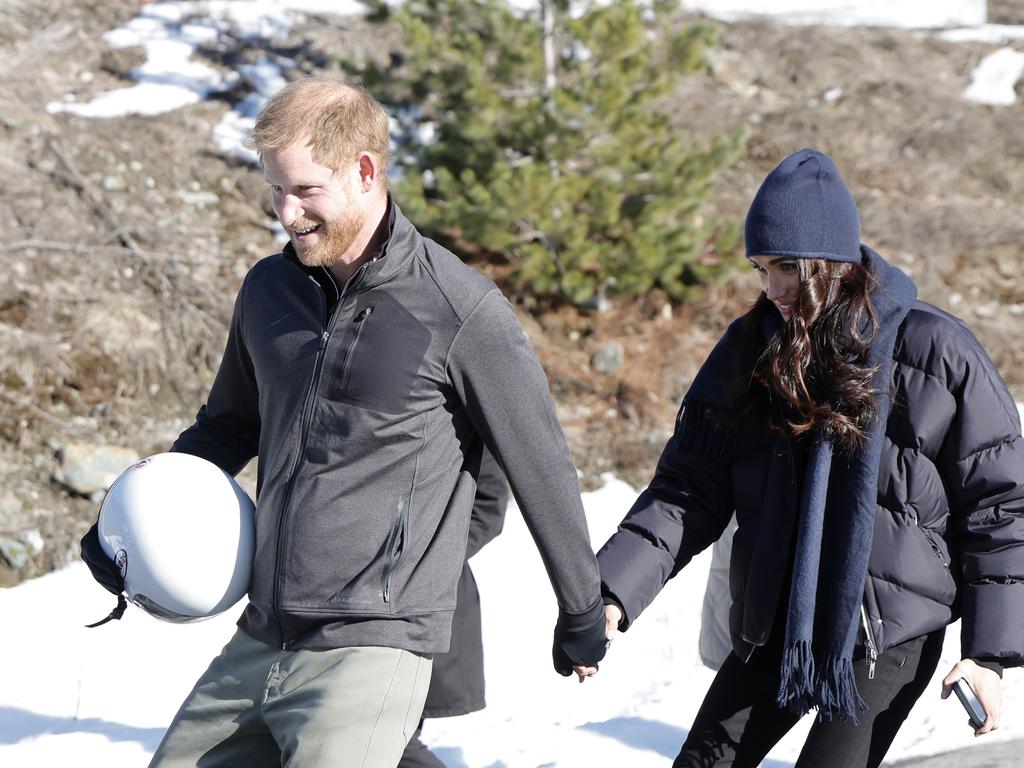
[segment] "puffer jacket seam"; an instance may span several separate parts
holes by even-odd
[[[976,578],[964,581],[966,586],[979,586],[994,585],[1009,586],[1024,583],[1024,575],[1020,578],[1013,576],[1008,576],[995,578],[990,576],[983,576]]]
[[[912,452],[926,459],[935,467],[937,461],[936,457],[929,455],[922,446],[908,444],[895,440],[887,433],[884,438],[897,450],[903,452],[903,451]]]
[[[897,587],[904,591],[942,606],[949,607],[951,604],[936,599],[927,595],[920,593],[904,582],[889,578],[873,572],[869,572],[868,577]],[[953,575],[947,568],[946,573]]]
[[[963,322],[952,321],[940,315],[935,317],[946,326],[951,326],[957,335],[956,341],[961,341],[967,349],[959,352],[955,346],[950,350],[939,350],[939,358],[946,362],[954,362],[949,351],[958,351],[955,360],[959,362],[966,363],[977,369],[994,392],[998,392],[1004,386],[999,380],[994,365],[985,352],[984,348]],[[902,358],[905,351],[901,351],[898,356],[894,355],[894,361],[918,371],[940,382],[943,387],[956,401],[959,407],[963,404],[950,387],[951,383],[939,377],[934,373]],[[1012,412],[1009,405],[1002,398],[996,397],[1005,415],[1012,420],[1017,414]]]
[[[955,399],[955,397],[948,387],[946,380],[941,377],[937,374],[909,361],[894,357],[894,361],[898,366],[904,366],[920,373],[929,379],[933,380],[940,385],[943,390],[952,398]]]
[[[978,449],[961,458],[951,459],[944,460],[944,463],[961,464],[975,459],[982,454],[994,451],[1022,440],[1021,436],[1017,435],[1012,437],[1002,439],[998,442]]]

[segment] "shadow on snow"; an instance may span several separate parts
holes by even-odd
[[[662,722],[636,717],[617,717],[606,721],[588,723],[578,727],[582,730],[591,731],[616,740],[632,748],[650,750],[670,759],[675,759],[688,734],[688,730]],[[761,763],[761,768],[792,768],[793,763],[767,759]]]
[[[165,731],[165,728],[142,728],[96,718],[76,718],[44,715],[20,709],[8,707],[0,707],[0,723],[4,723],[0,731],[0,745],[11,745],[26,739],[47,735],[58,735],[78,733],[92,733],[101,735],[113,742],[135,741],[150,752],[154,752]]]

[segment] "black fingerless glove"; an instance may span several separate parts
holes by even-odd
[[[103,550],[98,535],[98,525],[94,524],[81,540],[81,553],[82,559],[88,566],[94,579],[112,594],[119,595],[124,591],[124,581],[115,563]]]
[[[574,665],[594,666],[604,657],[608,644],[605,628],[605,614],[603,601],[599,600],[585,612],[576,614],[560,611],[554,632],[553,657],[555,670],[564,677],[572,674]]]

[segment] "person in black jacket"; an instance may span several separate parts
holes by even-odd
[[[747,257],[759,275],[763,292],[750,312],[734,321],[703,365],[686,396],[652,481],[598,555],[609,630],[627,630],[672,575],[719,537],[735,510],[737,520],[730,573],[732,650],[707,693],[674,766],[754,766],[809,709],[819,713],[797,763],[798,768],[877,766],[938,665],[945,626],[960,617],[962,658],[943,679],[943,697],[960,677],[969,679],[988,714],[977,735],[995,730],[1000,720],[1002,667],[1024,663],[1024,442],[1015,405],[989,358],[961,320],[918,300],[912,280],[862,243],[856,206],[830,157],[810,148],[793,153],[766,177],[753,202],[744,227]],[[597,669],[577,666],[581,680]]]
[[[444,764],[420,741],[423,719],[458,716],[485,708],[485,687],[480,600],[475,579],[468,561],[501,532],[508,499],[508,486],[504,475],[492,455],[485,450],[482,456],[470,524],[466,558],[459,581],[456,607],[452,620],[452,634],[449,652],[435,655],[428,692],[421,721],[403,754],[398,768],[444,768]]]

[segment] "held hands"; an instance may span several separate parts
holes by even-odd
[[[955,665],[942,681],[943,686],[941,697],[945,699],[950,696],[953,684],[959,679],[966,678],[973,688],[987,715],[984,726],[975,730],[976,737],[988,733],[998,728],[1001,711],[1002,699],[1001,679],[997,673],[979,665],[973,659],[963,659]]]
[[[560,611],[554,632],[553,659],[556,671],[563,676],[570,676],[576,667],[592,668],[596,671],[598,662],[604,657],[608,643],[605,631],[605,615],[603,603],[599,600],[587,610],[577,614]]]
[[[622,612],[619,607],[613,604],[604,605],[604,630],[609,646],[618,630],[618,627],[623,617]],[[598,671],[598,664],[592,666],[582,665],[574,665],[573,670],[577,675],[580,683],[584,682],[586,678],[595,675]]]

